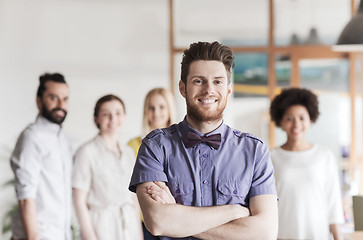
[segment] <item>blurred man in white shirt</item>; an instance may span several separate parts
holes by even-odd
[[[63,76],[59,73],[51,74],[47,73],[39,77],[40,82],[37,93],[36,101],[39,112],[36,121],[27,127],[20,135],[11,158],[11,164],[15,177],[15,186],[17,198],[19,201],[19,208],[13,217],[13,240],[69,240],[72,238],[71,229],[71,182],[72,154],[70,145],[62,129],[62,123],[65,119],[67,114],[69,90]]]

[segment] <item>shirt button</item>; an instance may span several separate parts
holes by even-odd
[[[208,155],[206,154],[201,155],[204,157],[202,158],[207,158]]]
[[[177,189],[176,192],[178,195],[180,193],[180,189]]]
[[[234,189],[233,194],[237,194],[237,190],[235,190]]]
[[[203,184],[208,184],[208,182],[209,181],[205,180],[204,179]]]

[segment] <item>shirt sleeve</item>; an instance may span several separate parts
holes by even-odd
[[[11,157],[11,165],[14,172],[15,178],[15,185],[16,193],[18,200],[33,198],[36,198],[39,180],[41,172],[41,166],[42,156],[40,147],[37,145],[37,141],[30,136],[32,135],[28,132],[23,132],[19,138],[13,153]]]
[[[72,187],[78,189],[83,190],[88,192],[90,188],[91,184],[91,172],[92,174],[91,167],[91,158],[90,154],[87,150],[87,146],[84,146],[79,149],[75,155],[74,160],[74,164],[72,174]]]
[[[142,141],[139,151],[134,168],[129,187],[129,191],[136,192],[136,186],[141,183],[155,181],[162,181],[167,182],[167,177],[164,171],[164,165],[165,155],[162,147],[156,142],[151,138],[147,137]]]
[[[269,152],[265,144],[259,142],[256,147],[255,164],[250,192],[250,198],[258,195],[267,194],[272,194],[277,195],[276,191],[274,175],[274,171],[272,163]]]
[[[328,175],[326,175],[326,197],[328,205],[328,214],[329,224],[337,224],[344,223],[344,220],[342,204],[342,198],[340,188],[338,169],[333,153],[330,151],[327,152],[328,156],[327,171]]]

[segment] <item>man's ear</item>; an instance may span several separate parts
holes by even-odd
[[[186,88],[185,84],[181,79],[179,82],[179,90],[181,94],[185,99],[186,97]]]
[[[230,95],[232,91],[232,87],[233,87],[231,82],[230,82],[227,87],[227,88],[228,93],[227,91],[228,95],[227,93],[228,97]]]
[[[41,98],[37,96],[36,99],[36,103],[39,111],[41,111],[42,107],[42,103]]]

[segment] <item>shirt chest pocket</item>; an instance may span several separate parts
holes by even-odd
[[[168,185],[173,196],[176,200],[177,203],[184,205],[192,205],[194,196],[194,185],[192,181],[190,180],[181,180],[177,181],[170,181]]]
[[[220,180],[218,181],[217,190],[217,195],[218,193],[217,201],[217,205],[237,204],[241,204],[245,206],[249,205],[248,204],[248,195],[250,187],[250,185],[244,181],[236,180]]]

